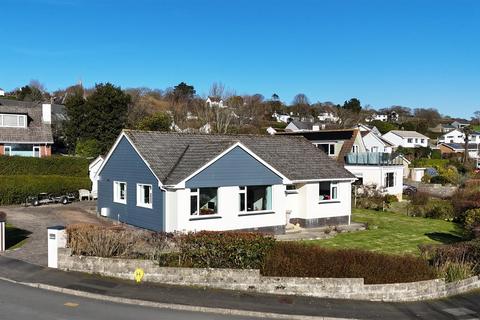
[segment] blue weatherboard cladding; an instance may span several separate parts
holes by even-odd
[[[233,186],[271,185],[278,184],[282,184],[282,178],[257,160],[244,150],[237,146],[215,162],[186,182],[186,188],[212,187]]]
[[[110,218],[119,220],[132,225],[156,231],[164,231],[164,206],[165,192],[159,189],[158,182],[156,178],[144,162],[125,137],[123,137],[100,173],[100,180],[98,183],[98,210],[104,207],[110,208]],[[151,209],[136,206],[136,193],[137,183],[148,184],[152,184],[152,189],[153,205]],[[113,201],[113,185],[114,181],[127,182],[127,204],[122,204]]]

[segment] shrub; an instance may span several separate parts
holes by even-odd
[[[176,261],[178,266],[184,267],[203,268],[223,268],[246,269],[258,269],[263,265],[266,254],[271,250],[275,241],[273,237],[256,233],[244,232],[215,232],[203,231],[196,233],[190,233],[179,236],[176,240],[177,249],[178,251],[176,259],[171,257],[162,257],[159,261],[161,265],[170,265]]]
[[[437,175],[439,176],[435,176],[430,179],[430,183],[435,184],[440,184],[444,185],[452,182],[446,177],[441,175]]]
[[[265,263],[261,271],[264,276],[303,277],[348,278],[364,278],[366,283],[371,284],[409,282],[434,279],[436,275],[435,270],[421,257],[389,255],[359,250],[337,250],[290,242],[277,242],[266,258]]]
[[[478,209],[472,209],[468,210],[465,212],[463,225],[466,232],[468,236],[474,236],[474,231],[479,227],[480,223],[480,208],[476,208]]]
[[[427,204],[430,197],[427,193],[419,191],[418,191],[412,195],[411,200],[411,204],[416,205],[423,205]]]
[[[51,175],[49,176],[17,175],[14,176],[0,176],[0,205],[20,204],[25,202],[25,200],[28,196],[35,195],[42,192],[50,193],[55,195],[59,195],[72,192],[76,192],[80,189],[89,189],[92,184],[89,178]]]
[[[480,240],[473,240],[471,241],[462,242],[446,245],[425,245],[418,247],[420,248],[421,256],[428,261],[430,265],[440,270],[449,263],[462,264],[470,264],[474,272],[478,274],[480,270],[479,266],[480,258]]]
[[[172,235],[165,233],[158,233],[144,230],[140,230],[118,226],[112,227],[107,227],[89,224],[78,224],[67,227],[68,245],[74,255],[79,255],[103,257],[119,257],[137,259],[142,259],[157,260],[162,253],[170,246]]]
[[[82,158],[60,156],[56,156],[41,158],[9,156],[0,156],[0,176],[5,175],[60,175],[67,176],[88,177],[88,168],[90,160]]]
[[[446,264],[440,267],[438,271],[439,277],[444,278],[448,282],[453,282],[463,280],[471,277],[475,275],[474,269],[474,265],[471,263],[465,263],[447,262]]]
[[[426,204],[420,205],[410,204],[408,210],[411,215],[428,218],[439,219],[452,220],[455,218],[455,214],[453,206],[451,201],[432,198],[427,200]]]
[[[82,157],[96,157],[102,153],[102,150],[100,142],[96,139],[80,139],[76,144],[75,150],[75,154]]]

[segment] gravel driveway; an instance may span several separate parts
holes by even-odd
[[[106,225],[112,225],[111,221],[96,216],[95,211],[96,201],[82,201],[66,205],[56,204],[37,207],[0,207],[0,211],[7,212],[7,221],[16,227],[31,232],[27,239],[26,243],[20,248],[8,251],[3,254],[4,256],[18,259],[43,266],[47,266],[47,227],[58,225],[65,225],[77,223],[88,223]]]

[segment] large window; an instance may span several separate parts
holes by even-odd
[[[390,172],[385,174],[385,186],[386,188],[393,187],[395,184],[395,174],[394,172]]]
[[[152,208],[152,185],[146,184],[137,184],[137,206],[148,208]]]
[[[190,211],[191,215],[209,215],[218,213],[218,188],[199,188],[195,189],[191,189],[190,204]]]
[[[26,127],[26,115],[5,114],[0,114],[0,127]]]
[[[239,188],[239,212],[248,212],[261,211],[272,210],[272,186],[243,186]]]
[[[338,187],[337,182],[331,182],[327,181],[329,182],[320,182],[319,185],[319,201],[325,201],[336,200],[338,195]]]
[[[318,148],[322,150],[328,155],[332,156],[335,155],[335,144],[333,143],[329,143],[325,144],[315,144],[317,147]]]
[[[114,181],[114,202],[125,204],[127,203],[127,183],[125,182]]]

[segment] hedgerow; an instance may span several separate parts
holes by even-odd
[[[80,189],[90,189],[91,185],[91,180],[87,177],[78,177],[54,175],[43,176],[37,175],[19,175],[7,176],[0,176],[0,205],[20,204],[25,202],[25,199],[29,196],[44,192],[56,195],[60,195],[72,192],[76,192]]]
[[[57,175],[83,177],[88,177],[88,167],[91,160],[80,158],[60,156],[55,156],[42,158],[9,156],[0,156],[0,176],[5,175]]]

